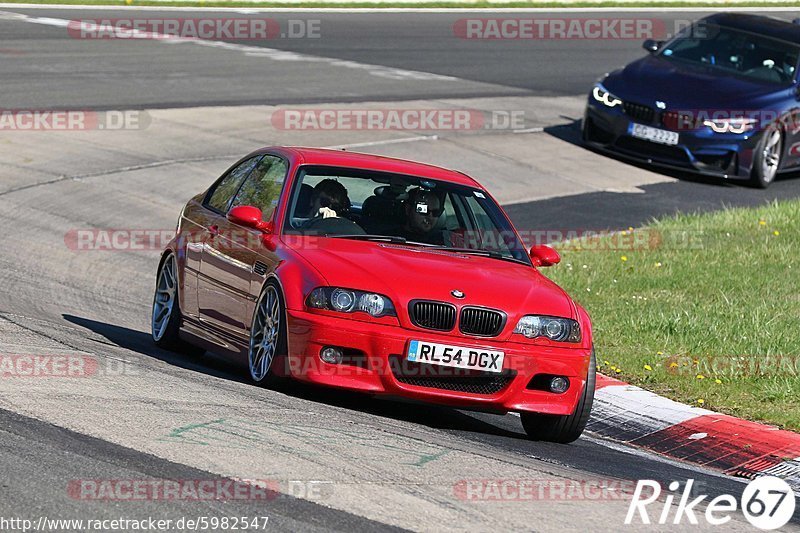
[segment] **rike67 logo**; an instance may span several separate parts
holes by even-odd
[[[766,476],[755,479],[748,484],[742,494],[740,503],[733,495],[722,494],[705,503],[705,512],[701,512],[697,507],[705,502],[707,495],[700,495],[692,499],[692,488],[695,480],[687,480],[680,495],[667,494],[663,501],[663,507],[657,502],[663,490],[658,482],[650,480],[640,480],[637,484],[625,520],[625,524],[640,522],[644,524],[656,523],[661,525],[672,524],[676,525],[689,523],[696,526],[699,522],[697,514],[701,515],[709,525],[716,526],[725,524],[732,520],[732,516],[739,508],[749,523],[761,530],[775,530],[787,524],[792,518],[796,505],[794,492],[787,482],[777,477]],[[671,493],[676,493],[680,487],[680,482],[674,481],[667,486]],[[656,511],[652,519],[649,511]],[[674,508],[676,497],[678,501]]]

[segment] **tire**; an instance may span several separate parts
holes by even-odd
[[[596,361],[594,351],[592,351],[585,388],[573,414],[569,415],[553,415],[537,413],[524,412],[519,415],[526,433],[531,440],[547,441],[566,444],[577,440],[582,433],[589,419],[594,399],[596,380]]]
[[[583,144],[590,144],[590,139],[589,131],[590,125],[588,117],[584,117],[581,122],[581,140]]]
[[[267,281],[257,302],[251,324],[250,340],[248,351],[248,369],[251,380],[257,385],[271,387],[283,382],[286,372],[279,372],[278,367],[285,364],[288,351],[287,346],[287,334],[285,304],[280,288],[275,281]]]
[[[179,285],[177,281],[177,263],[174,254],[170,253],[164,259],[159,267],[156,279],[156,287],[154,295],[151,319],[151,335],[156,345],[167,350],[198,356],[203,354],[205,350],[190,344],[180,338],[179,334],[182,317],[179,302]]]
[[[757,188],[765,189],[771,184],[780,168],[782,158],[784,139],[783,133],[779,125],[774,123],[765,129],[754,151],[754,155],[750,181],[750,185]]]

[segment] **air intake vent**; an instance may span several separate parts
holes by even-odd
[[[253,266],[253,271],[255,274],[263,276],[267,273],[268,269],[267,265],[259,261],[256,261]]]
[[[409,308],[409,312],[412,323],[421,328],[443,331],[449,331],[454,328],[456,319],[456,308],[454,305],[442,302],[415,300],[410,303]]]
[[[481,336],[496,336],[501,332],[506,321],[506,316],[503,312],[495,310],[475,307],[464,307],[461,312],[461,316],[459,324],[459,328],[462,333]]]

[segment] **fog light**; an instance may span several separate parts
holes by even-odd
[[[332,364],[340,364],[343,359],[343,354],[341,348],[331,347],[324,347],[320,352],[320,357],[324,362]]]
[[[551,392],[559,394],[566,392],[569,387],[569,381],[567,378],[556,376],[551,379],[549,387]]]

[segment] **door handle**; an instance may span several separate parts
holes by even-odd
[[[219,226],[215,225],[212,225],[207,228],[210,234],[213,236],[219,235]]]

